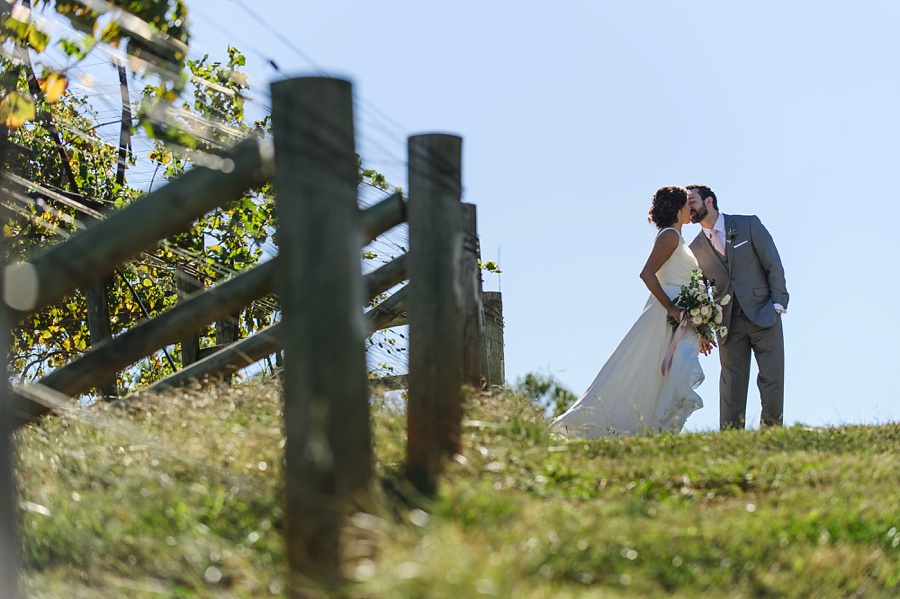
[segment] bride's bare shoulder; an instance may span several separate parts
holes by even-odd
[[[682,238],[680,232],[676,228],[672,227],[665,227],[667,228],[660,229],[656,237],[657,241],[666,239],[679,240]]]

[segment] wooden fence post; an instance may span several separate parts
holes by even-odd
[[[215,326],[216,338],[216,344],[220,346],[228,345],[238,340],[239,334],[239,323],[240,311],[229,315],[217,321]]]
[[[19,560],[17,533],[18,512],[15,483],[13,472],[15,446],[12,434],[14,429],[13,413],[10,407],[11,392],[7,377],[8,364],[5,357],[8,355],[11,324],[10,312],[4,304],[0,309],[0,332],[2,336],[0,343],[0,355],[4,356],[3,366],[4,379],[0,384],[2,407],[0,411],[0,597],[19,598],[17,575]]]
[[[410,254],[409,259],[409,314],[410,336],[408,422],[406,477],[420,492],[429,495],[435,493],[443,459],[459,452],[462,409],[463,357],[463,329],[461,315],[460,267],[463,243],[461,196],[461,137],[441,134],[410,136],[408,162]]]
[[[112,338],[110,313],[107,292],[108,286],[107,281],[102,281],[89,287],[85,290],[86,302],[88,313],[88,324],[91,347],[96,347]],[[110,401],[119,398],[117,379],[117,374],[113,373],[111,378],[101,383],[98,387],[99,394],[106,400]]]
[[[10,333],[13,323],[12,314],[4,302],[0,302],[0,354],[3,366],[3,377],[0,381],[0,597],[19,598],[18,581],[19,552],[17,538],[17,507],[15,483],[13,474],[14,454],[14,445],[12,435],[14,428],[12,411],[10,407],[11,393],[9,382],[7,357],[9,352]],[[3,132],[0,136],[0,171],[4,170],[7,147],[7,130],[3,126]],[[0,272],[0,290],[6,284],[5,277]],[[5,244],[4,240],[0,236],[0,244]]]
[[[112,287],[113,277],[105,277],[103,280],[90,285],[84,289],[90,345],[94,349],[112,338],[112,331],[111,318],[107,291]],[[74,180],[69,179],[70,191],[61,194],[81,203],[87,204],[97,214],[83,214],[82,219],[87,228],[101,221],[98,217],[104,212],[105,207],[100,203],[82,196]],[[110,378],[100,382],[97,386],[100,396],[107,401],[112,401],[119,397],[117,382],[117,373],[113,373]]]
[[[463,346],[463,379],[464,383],[480,390],[484,384],[481,351],[483,333],[482,294],[482,282],[479,264],[480,251],[477,227],[476,205],[463,203],[463,255],[460,267],[460,283],[462,294]]]
[[[215,326],[216,344],[215,348],[211,348],[213,352],[220,350],[233,344],[238,340],[240,327],[239,324],[240,312],[236,312],[216,321]],[[223,380],[230,383],[233,379],[233,373],[228,373],[223,375]]]
[[[502,294],[498,292],[483,292],[484,330],[484,352],[486,360],[486,375],[488,390],[494,386],[501,386],[505,384],[504,335],[504,327],[502,305]]]
[[[204,287],[198,277],[188,272],[182,264],[176,264],[176,286],[179,302],[183,302],[190,296]],[[182,368],[198,361],[200,350],[200,335],[198,331],[184,337],[181,341]]]
[[[366,336],[360,307],[364,304],[360,266],[361,231],[357,195],[357,160],[355,155],[351,83],[343,80],[311,77],[283,80],[272,84],[276,195],[279,217],[281,271],[278,285],[283,305],[285,365],[284,390],[286,506],[285,514],[291,597],[304,597],[311,587],[330,589],[342,583],[340,534],[350,515],[368,504],[373,468],[364,342]]]

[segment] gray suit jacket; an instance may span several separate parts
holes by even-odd
[[[737,302],[750,321],[761,327],[771,327],[777,320],[777,312],[772,304],[777,303],[787,310],[789,298],[781,260],[772,237],[756,215],[731,215],[723,214],[727,239],[725,256],[720,256],[702,230],[690,245],[706,278],[714,281],[717,300],[726,294],[732,295],[733,301],[725,307],[723,322],[730,327],[733,302]],[[727,342],[727,337],[719,342]]]

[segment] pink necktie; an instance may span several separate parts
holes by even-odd
[[[723,245],[720,237],[717,230],[713,230],[710,235],[710,239],[714,247],[721,255],[725,256],[725,249]]]

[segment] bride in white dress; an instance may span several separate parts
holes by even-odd
[[[699,268],[697,261],[681,235],[682,225],[691,221],[685,188],[674,186],[659,188],[654,195],[649,220],[660,229],[640,277],[652,293],[639,318],[604,365],[591,385],[571,408],[552,422],[551,431],[572,438],[595,438],[681,430],[688,416],[704,404],[694,389],[702,383],[704,375],[699,362],[700,340],[695,328],[689,326],[677,344],[671,366],[664,376],[661,371],[661,365],[674,336],[672,327],[667,320],[667,315],[681,321],[682,310],[674,305],[673,300],[680,292],[681,286],[689,283],[692,271]]]

